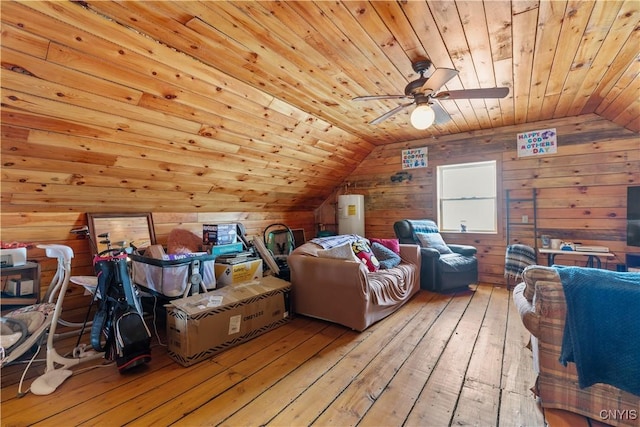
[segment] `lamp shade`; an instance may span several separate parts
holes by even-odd
[[[434,123],[435,117],[435,113],[431,107],[427,104],[422,104],[417,106],[414,110],[411,115],[410,121],[414,128],[421,130],[427,129],[429,127]]]

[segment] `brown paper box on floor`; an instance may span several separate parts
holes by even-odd
[[[286,323],[291,319],[290,296],[290,283],[272,276],[268,276],[258,280],[230,286],[209,292],[171,301],[167,306],[167,330],[168,352],[172,359],[184,366],[189,366],[206,359],[228,348],[239,344]]]

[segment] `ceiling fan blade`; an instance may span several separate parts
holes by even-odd
[[[503,98],[507,96],[509,92],[509,87],[496,87],[494,88],[466,89],[467,90],[457,90],[441,92],[433,97],[439,99],[462,99],[485,98]]]
[[[435,114],[435,117],[434,124],[439,125],[439,124],[443,124],[451,120],[451,117],[445,109],[437,102],[434,102],[430,104]]]
[[[356,97],[351,100],[356,101],[364,101],[375,100],[396,99],[404,99],[411,98],[410,96],[404,95],[372,95],[368,96],[362,96]]]
[[[450,80],[458,75],[458,71],[454,69],[442,68],[437,68],[432,75],[428,78],[426,82],[422,87],[422,91],[426,94],[436,92]]]
[[[394,108],[386,113],[368,123],[372,125],[378,124],[383,121],[395,114],[408,107],[414,104],[414,102],[412,102],[408,103],[402,104]]]

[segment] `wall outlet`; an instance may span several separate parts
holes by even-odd
[[[526,224],[527,222],[528,224],[528,215],[522,215],[522,223]]]

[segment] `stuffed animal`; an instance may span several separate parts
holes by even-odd
[[[167,253],[170,254],[191,253],[200,251],[202,244],[202,237],[197,235],[189,230],[176,228],[171,231],[168,237],[167,244]]]

